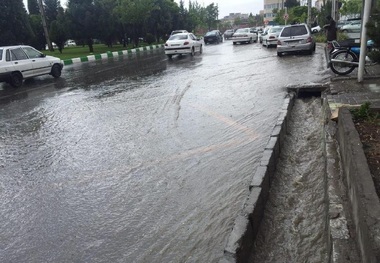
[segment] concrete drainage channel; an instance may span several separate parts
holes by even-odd
[[[288,94],[262,157],[261,162],[254,174],[250,187],[250,193],[240,213],[235,219],[234,227],[229,237],[220,263],[261,262],[379,262],[380,240],[380,206],[377,198],[368,193],[362,193],[370,183],[371,178],[367,167],[368,177],[359,183],[354,178],[358,168],[354,163],[355,157],[346,156],[348,151],[339,148],[339,143],[350,146],[345,148],[354,147],[345,134],[344,127],[339,127],[330,120],[330,111],[327,100],[321,95],[328,85],[288,88]],[[346,120],[341,120],[338,126],[345,126]],[[347,117],[344,111],[339,117]],[[363,205],[363,199],[370,201]],[[341,163],[339,152],[343,155]]]

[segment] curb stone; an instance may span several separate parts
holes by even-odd
[[[83,57],[68,59],[62,60],[63,64],[66,65],[70,65],[80,63],[93,61],[105,59],[120,56],[134,54],[139,52],[143,52],[156,49],[162,48],[165,46],[162,44],[158,45],[147,46],[138,48],[136,48],[127,50],[117,51],[112,52],[108,51],[107,53],[97,54],[87,56]]]

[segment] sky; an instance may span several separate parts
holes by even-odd
[[[219,10],[219,19],[229,15],[229,13],[247,13],[247,14],[251,13],[254,15],[258,14],[263,8],[263,4],[264,0],[209,0],[191,0],[196,1],[201,5],[205,7],[212,3],[218,4]],[[62,6],[65,7],[68,0],[60,0]],[[188,0],[184,0],[185,6],[188,9]],[[23,0],[26,7],[27,7],[27,0]],[[179,3],[179,0],[174,0],[178,3]]]

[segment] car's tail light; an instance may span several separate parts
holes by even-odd
[[[275,39],[275,36],[269,36],[269,39]]]
[[[306,41],[307,43],[311,43],[312,42],[312,38],[310,37],[308,37]]]
[[[165,46],[169,46],[166,42],[165,45]]]
[[[187,41],[182,44],[184,45],[189,45],[189,42]]]
[[[281,45],[281,41],[278,40],[277,45]]]

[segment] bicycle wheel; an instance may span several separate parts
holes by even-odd
[[[352,72],[357,66],[346,62],[358,62],[358,58],[357,58],[356,54],[351,51],[344,50],[340,50],[331,54],[331,58],[333,59],[343,61],[341,62],[332,62],[331,60],[331,70],[335,73],[339,75],[346,75]]]

